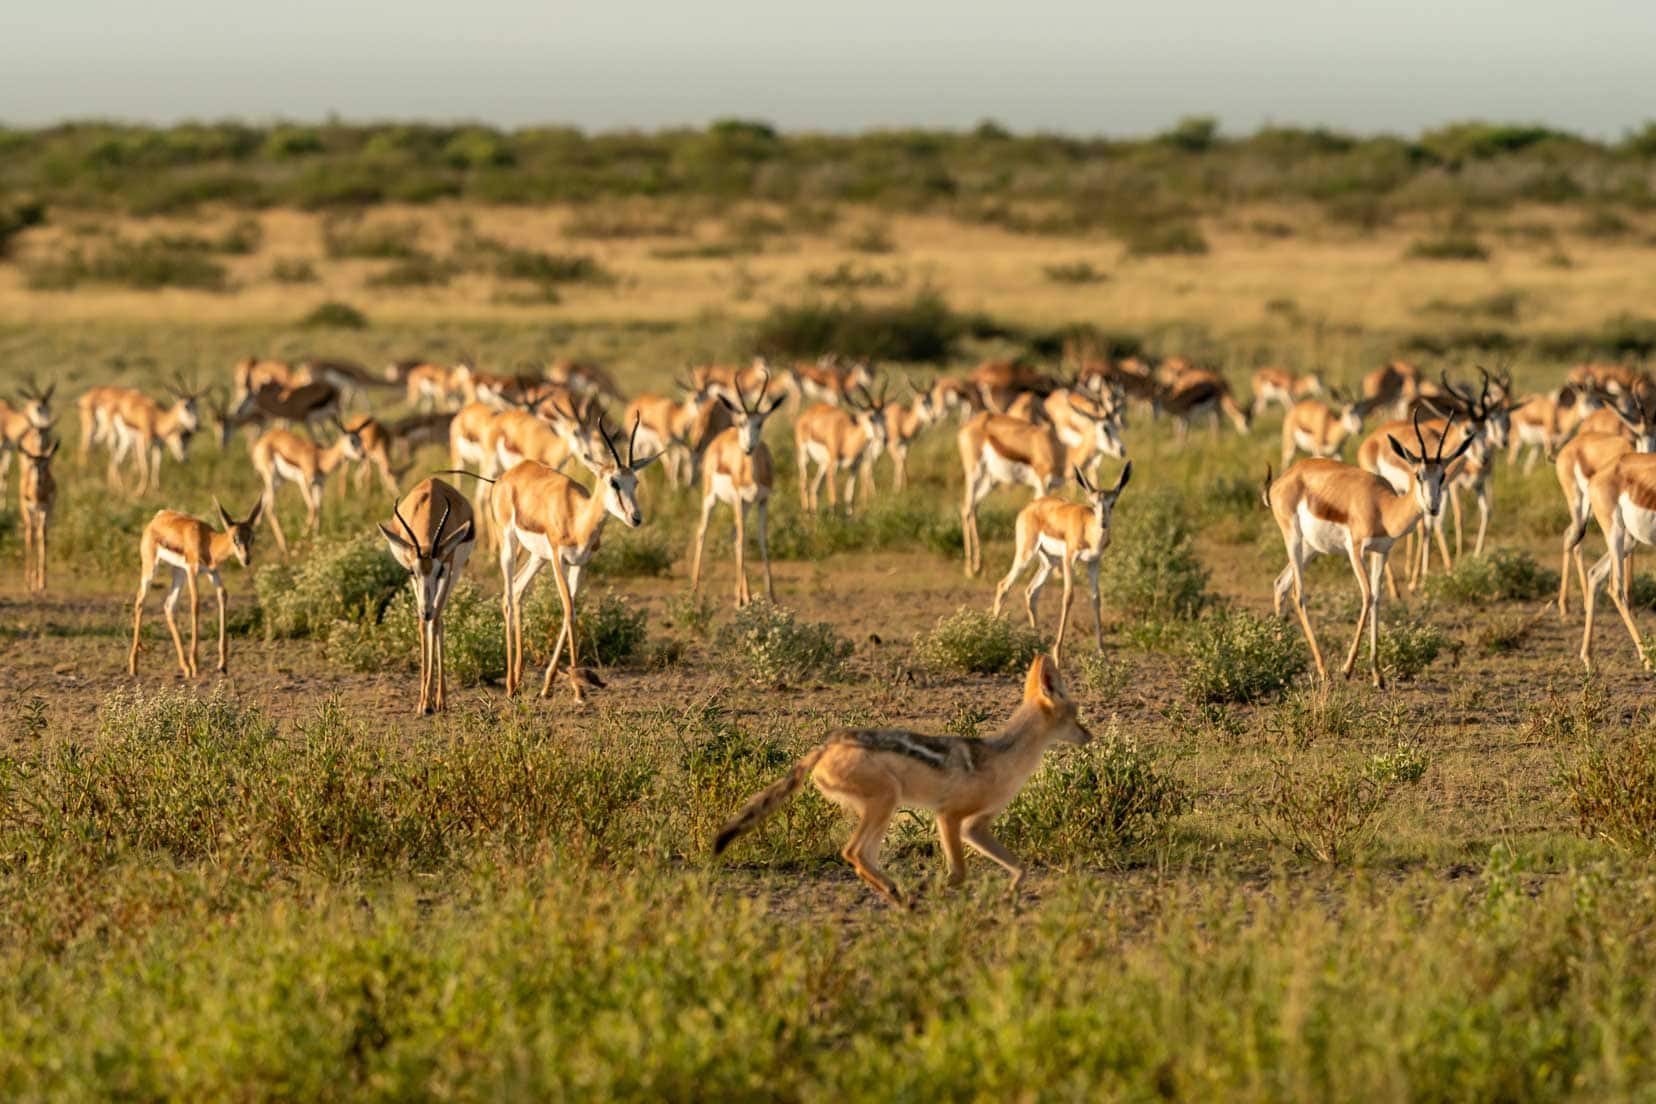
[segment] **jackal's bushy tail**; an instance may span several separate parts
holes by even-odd
[[[777,811],[803,784],[806,778],[827,749],[827,745],[821,745],[808,752],[794,764],[787,775],[750,798],[719,832],[714,842],[713,849],[715,855],[720,854],[735,839],[751,830]]]

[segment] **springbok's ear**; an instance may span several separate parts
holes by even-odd
[[[227,530],[234,526],[234,521],[215,496],[213,500],[215,509],[225,528]]]
[[[1119,495],[1130,480],[1133,468],[1132,462],[1129,459],[1125,464],[1116,484],[1111,493],[1112,499],[1119,496]]]
[[[49,403],[55,390],[56,382],[52,382],[40,396],[40,401],[44,404]]]
[[[1412,465],[1420,462],[1420,458],[1414,456],[1393,436],[1388,434],[1387,439],[1392,449],[1397,455],[1408,463]]]
[[[1465,433],[1463,437],[1462,441],[1457,449],[1451,454],[1446,463],[1451,463],[1461,457],[1471,446],[1482,433]]]
[[[409,544],[384,524],[380,522],[377,527],[387,541],[393,557],[406,566],[406,561],[411,550]]]
[[[661,454],[659,453],[647,456],[641,460],[634,460],[629,466],[631,471],[635,473],[642,471],[648,467],[660,458]]]
[[[262,513],[264,506],[264,501],[262,496],[255,504],[248,516],[245,524],[249,526],[255,525]]]
[[[1062,688],[1056,665],[1047,653],[1040,653],[1032,662],[1026,677],[1024,696],[1024,704],[1039,704],[1049,707],[1055,699],[1062,696]]]
[[[735,414],[741,412],[739,407],[730,401],[721,391],[715,396],[720,404],[731,413]]]
[[[468,520],[467,524],[456,532],[445,537],[441,545],[435,550],[434,555],[440,559],[446,559],[458,546],[475,541],[475,521]],[[380,525],[381,529],[389,538],[391,534],[384,525]]]

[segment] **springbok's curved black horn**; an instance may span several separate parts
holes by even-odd
[[[419,541],[411,526],[400,512],[400,505],[394,498],[393,507],[393,513],[396,520],[400,523],[413,545],[417,556],[425,556],[420,547]]]
[[[627,465],[630,469],[636,458],[635,442],[641,423],[641,414],[635,412],[635,418],[634,425],[630,433],[628,443]]]
[[[1426,447],[1420,425],[1420,412],[1417,405],[1413,413],[1413,427],[1415,431],[1420,452],[1419,453],[1421,460],[1425,459],[1428,451]]]
[[[444,511],[440,519],[431,543],[431,551],[433,555],[441,545],[452,506],[452,500],[445,499]]]

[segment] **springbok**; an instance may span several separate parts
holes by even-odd
[[[1258,418],[1274,403],[1282,406],[1285,412],[1291,411],[1296,403],[1320,395],[1325,389],[1320,372],[1297,375],[1277,367],[1262,367],[1253,373],[1250,380],[1252,396],[1250,411],[1251,417]]]
[[[957,447],[965,476],[961,512],[966,575],[975,577],[982,569],[981,546],[977,523],[977,505],[998,485],[1029,484],[1037,497],[1057,489],[1063,483],[1067,450],[1050,424],[1037,424],[1007,415],[984,412],[973,417],[957,432]]]
[[[1609,576],[1608,592],[1633,642],[1643,668],[1648,671],[1653,666],[1627,603],[1629,558],[1636,545],[1656,545],[1656,454],[1627,452],[1592,477],[1587,488],[1592,512],[1605,538],[1607,551],[1587,575],[1584,588],[1585,622],[1580,654],[1586,671],[1593,671],[1591,652],[1597,592]]]
[[[802,399],[837,406],[848,401],[855,390],[866,390],[873,387],[873,373],[867,364],[859,362],[845,363],[829,354],[812,363],[800,363],[793,368],[793,379]]]
[[[753,601],[745,571],[746,515],[749,506],[756,507],[758,543],[763,563],[767,599],[774,602],[774,588],[768,550],[768,499],[772,489],[773,471],[771,452],[762,439],[763,422],[786,400],[785,394],[766,400],[769,390],[768,379],[763,379],[751,406],[741,388],[737,388],[737,403],[719,395],[718,400],[728,411],[732,424],[712,439],[705,451],[701,464],[703,491],[700,520],[695,539],[691,579],[692,595],[698,591],[707,530],[712,512],[721,501],[730,504],[734,513],[735,603],[739,608]]]
[[[1285,471],[1297,451],[1303,451],[1316,458],[1339,458],[1347,440],[1361,431],[1363,420],[1371,405],[1368,400],[1354,400],[1336,387],[1328,391],[1332,404],[1316,398],[1302,399],[1291,406],[1282,424],[1281,463]]]
[[[181,464],[187,459],[189,442],[200,427],[197,400],[203,392],[191,390],[180,381],[169,387],[175,401],[165,409],[141,392],[122,387],[101,387],[90,390],[77,401],[82,429],[81,447],[83,460],[93,442],[107,446],[111,452],[106,481],[112,489],[121,490],[120,468],[128,455],[132,455],[139,474],[137,494],[160,488],[161,455],[164,447]]]
[[[1390,406],[1392,417],[1396,419],[1403,416],[1405,407],[1420,394],[1420,376],[1415,366],[1403,361],[1392,361],[1366,374],[1361,382],[1361,393],[1363,398],[1370,401],[1371,408],[1378,410]]]
[[[873,491],[873,465],[885,446],[887,426],[883,413],[884,388],[880,400],[872,400],[864,389],[845,396],[846,408],[825,403],[816,403],[802,411],[794,424],[795,452],[801,503],[804,510],[814,513],[818,508],[818,494],[826,478],[830,511],[839,508],[838,473],[846,471],[845,506],[848,514],[853,510],[858,479],[862,474],[865,502]],[[815,479],[810,478],[813,464],[816,468]]]
[[[596,549],[605,520],[612,515],[632,529],[644,524],[637,498],[638,473],[655,460],[654,454],[638,460],[630,441],[627,460],[623,462],[600,418],[597,428],[608,453],[607,460],[590,454],[582,444],[576,455],[596,478],[593,492],[549,466],[533,459],[520,460],[492,485],[489,500],[494,532],[498,534],[507,652],[506,694],[512,697],[522,684],[524,661],[522,639],[522,604],[525,592],[542,566],[551,562],[562,608],[562,626],[544,676],[540,696],[547,697],[566,639],[569,647],[571,684],[576,701],[583,700],[581,676],[578,667],[574,604],[582,571]],[[528,557],[522,569],[515,568],[520,547]]]
[[[197,574],[206,574],[214,586],[218,612],[218,672],[227,672],[227,642],[225,612],[225,589],[218,568],[233,559],[245,568],[250,564],[255,526],[263,506],[262,498],[243,521],[235,521],[215,499],[215,510],[225,530],[216,533],[208,523],[176,511],[161,509],[146,526],[140,538],[140,578],[133,610],[133,634],[128,663],[129,675],[136,675],[143,605],[159,563],[172,567],[173,579],[163,607],[183,678],[195,678],[198,672],[199,593],[197,586]],[[191,620],[190,647],[186,654],[173,613],[181,591],[187,588],[190,600]]]
[[[1589,389],[1566,385],[1555,392],[1526,396],[1519,401],[1510,414],[1511,432],[1507,457],[1509,464],[1516,464],[1521,454],[1524,458],[1522,470],[1527,475],[1540,457],[1555,459],[1565,444],[1580,427],[1585,416],[1601,402]]]
[[[1283,600],[1291,588],[1295,611],[1310,648],[1319,677],[1326,683],[1329,676],[1304,604],[1304,565],[1318,555],[1344,553],[1349,559],[1358,584],[1361,605],[1357,627],[1342,672],[1348,678],[1354,669],[1365,626],[1369,629],[1371,673],[1375,687],[1385,687],[1378,656],[1381,579],[1392,545],[1415,527],[1423,516],[1436,518],[1441,512],[1445,484],[1454,478],[1456,461],[1472,446],[1474,437],[1462,434],[1459,446],[1446,458],[1443,454],[1449,432],[1438,436],[1435,456],[1430,453],[1417,419],[1414,425],[1418,452],[1410,452],[1394,436],[1387,438],[1392,452],[1407,465],[1409,488],[1401,493],[1382,477],[1336,460],[1300,459],[1273,481],[1268,468],[1263,498],[1280,528],[1289,562],[1274,583],[1272,604],[1280,617]]]
[[[909,403],[895,402],[884,405],[882,411],[886,427],[886,450],[892,458],[893,470],[892,490],[900,492],[907,487],[907,458],[910,447],[919,434],[932,425],[941,417],[942,411],[935,402],[931,391],[917,387],[911,379],[904,377],[913,396]]]
[[[1191,423],[1199,416],[1210,416],[1213,431],[1216,435],[1221,415],[1230,420],[1237,432],[1245,436],[1250,426],[1250,415],[1236,402],[1228,382],[1218,373],[1208,369],[1186,368],[1178,373],[1164,390],[1159,403],[1160,409],[1175,419],[1176,438],[1182,442],[1188,434]]]
[[[395,558],[410,574],[415,595],[420,637],[420,689],[417,712],[424,715],[446,709],[445,646],[443,612],[455,582],[463,570],[477,540],[472,505],[456,488],[437,478],[427,478],[415,486],[401,501],[393,500],[393,518],[401,532],[383,523],[378,526]]]
[[[55,382],[42,390],[31,376],[18,391],[20,405],[16,406],[4,399],[0,399],[0,494],[4,494],[13,451],[17,450],[23,437],[31,431],[46,432],[53,423],[50,407],[50,401],[56,386]]]
[[[1563,538],[1557,606],[1561,618],[1568,616],[1568,591],[1572,559],[1580,586],[1585,594],[1587,577],[1580,546],[1591,512],[1589,489],[1593,478],[1627,453],[1656,453],[1656,402],[1647,404],[1642,396],[1634,395],[1631,414],[1623,413],[1618,403],[1611,406],[1623,424],[1624,433],[1582,432],[1573,437],[1558,453],[1555,462],[1555,472],[1565,499],[1570,519]]]
[[[356,436],[361,453],[355,464],[353,480],[355,488],[359,493],[365,490],[370,471],[377,473],[382,488],[393,497],[397,495],[401,472],[392,466],[391,453],[397,438],[394,424],[389,426],[370,416],[364,416],[343,427],[344,432]],[[346,472],[341,468],[340,493],[344,493],[346,485]]]
[[[1020,511],[1015,525],[1015,550],[1009,573],[997,584],[991,613],[998,619],[1004,595],[1033,560],[1041,561],[1024,594],[1030,628],[1037,628],[1037,605],[1040,594],[1055,566],[1061,566],[1064,592],[1057,636],[1052,649],[1053,660],[1061,664],[1061,652],[1073,599],[1073,565],[1079,561],[1087,565],[1097,648],[1103,648],[1099,575],[1102,554],[1110,544],[1113,507],[1131,477],[1132,462],[1126,462],[1115,485],[1108,489],[1091,484],[1079,467],[1074,469],[1075,478],[1088,499],[1083,505],[1052,496],[1037,498]]]
[[[43,593],[47,586],[47,540],[50,515],[55,503],[56,483],[51,471],[51,462],[61,442],[51,438],[48,430],[32,429],[23,433],[15,445],[23,460],[20,473],[19,501],[24,541],[25,586],[32,592]]]
[[[271,429],[254,442],[251,452],[252,463],[263,484],[261,503],[281,555],[286,556],[288,545],[277,516],[276,492],[285,481],[298,487],[306,509],[306,532],[314,534],[319,530],[326,478],[344,463],[364,459],[362,443],[357,434],[335,422],[341,436],[327,447],[321,447],[287,430]]]

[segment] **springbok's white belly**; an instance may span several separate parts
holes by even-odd
[[[280,455],[273,456],[275,470],[286,481],[296,483],[308,482],[307,477],[303,471]]]
[[[981,461],[986,471],[995,482],[1016,484],[1031,482],[1034,476],[1033,470],[1027,465],[1009,459],[987,445],[982,449]]]
[[[828,467],[833,462],[827,446],[818,441],[806,441],[805,446],[805,453],[810,460],[819,466]]]
[[[188,565],[181,554],[164,546],[157,546],[157,560],[175,569],[187,569]]]
[[[734,482],[728,474],[720,472],[713,475],[712,490],[716,500],[733,505],[740,501],[752,504],[769,495],[768,488],[763,488],[753,483],[746,484],[738,491]]]
[[[1302,502],[1297,509],[1300,530],[1305,543],[1315,554],[1345,554],[1349,546],[1349,533],[1346,527],[1317,517],[1311,513],[1307,504]]]
[[[1628,533],[1640,542],[1646,544],[1656,544],[1656,511],[1647,510],[1634,504],[1628,495],[1622,494],[1618,501],[1618,512]]]

